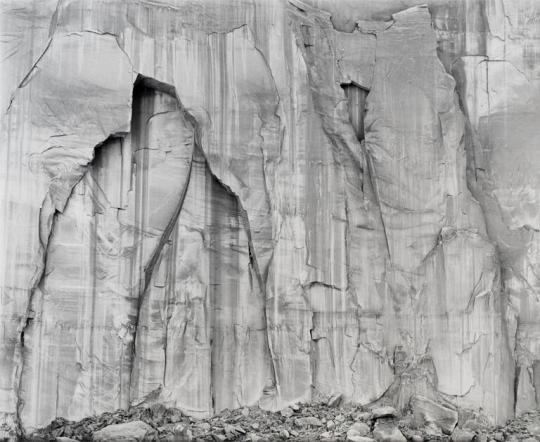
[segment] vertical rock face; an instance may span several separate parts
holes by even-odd
[[[165,403],[197,417],[256,403],[269,410],[339,394],[347,401],[367,405],[387,400],[404,409],[417,399],[442,404],[446,413],[468,408],[500,423],[517,412],[540,407],[540,194],[538,136],[540,85],[540,3],[535,0],[484,2],[437,0],[426,6],[414,1],[193,1],[142,2],[94,1],[11,1],[2,4],[2,117],[0,247],[0,431],[6,436],[45,425],[57,415],[72,419],[135,404]]]

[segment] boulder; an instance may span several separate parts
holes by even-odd
[[[456,426],[458,419],[458,412],[423,396],[416,395],[411,398],[410,404],[413,412],[414,422],[417,426],[421,427],[426,425],[433,424],[441,429],[446,434],[450,435]]]
[[[381,418],[376,422],[375,427],[373,431],[373,437],[376,441],[381,442],[406,442],[406,439],[399,429],[395,423],[393,419],[385,418]]]
[[[310,416],[306,417],[296,418],[295,424],[299,427],[310,427],[308,426],[319,427],[323,425],[323,424],[320,419],[317,418],[313,416]]]
[[[475,433],[471,431],[465,429],[455,428],[453,432],[452,431],[451,440],[453,442],[470,442],[474,439],[475,435]]]
[[[526,427],[528,432],[537,437],[540,438],[540,422],[532,422],[526,425]]]
[[[339,406],[342,401],[343,397],[343,394],[339,393],[333,395],[328,399],[327,404],[330,407],[335,407]]]
[[[424,431],[426,435],[437,437],[441,437],[442,435],[442,431],[440,427],[433,423],[428,423],[424,426],[423,431]]]
[[[504,440],[504,434],[501,432],[496,432],[492,434],[492,437],[495,441],[499,442],[503,442]]]
[[[119,442],[137,442],[147,440],[154,432],[153,428],[141,421],[133,421],[127,423],[110,425],[93,433],[93,440],[96,442],[108,442],[112,441]]]
[[[291,417],[294,413],[294,412],[291,407],[286,407],[280,411],[280,413],[283,417],[287,418]]]
[[[352,425],[349,429],[347,433],[347,436],[365,436],[369,434],[370,432],[370,427],[366,424],[362,422],[357,422]]]
[[[366,436],[370,433],[370,429],[368,425],[362,422],[357,422],[351,426],[347,432],[347,440],[353,442],[366,442],[374,440]]]
[[[369,412],[359,412],[354,415],[354,419],[357,421],[367,421],[371,419],[372,418],[372,414]]]

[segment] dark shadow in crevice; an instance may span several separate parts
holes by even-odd
[[[366,101],[369,91],[353,82],[349,83],[342,83],[341,86],[348,100],[349,114],[349,118],[357,137],[360,142],[365,139],[364,121],[366,110]]]

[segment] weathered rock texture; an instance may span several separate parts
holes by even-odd
[[[226,408],[257,404],[273,410],[298,401],[340,394],[346,402],[366,404],[391,401],[398,408],[408,407],[413,396],[450,414],[469,408],[498,423],[521,411],[540,407],[540,86],[540,0],[438,0],[422,6],[419,1],[321,0],[162,0],[7,0],[1,6],[2,127],[0,156],[0,423],[3,436],[45,425],[56,416],[74,419],[134,404],[161,402],[202,418]]]

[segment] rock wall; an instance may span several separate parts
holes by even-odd
[[[503,422],[515,413],[540,407],[540,149],[540,2],[536,0],[435,0],[424,6],[420,1],[320,0],[153,0],[10,0],[1,4],[1,86],[0,237],[0,426],[4,437],[43,426],[56,416],[74,419],[135,404],[161,402],[202,418],[226,408],[257,404],[272,411],[298,401],[312,401],[341,393],[346,401],[367,405],[386,401],[406,409],[416,393],[449,408]]]

